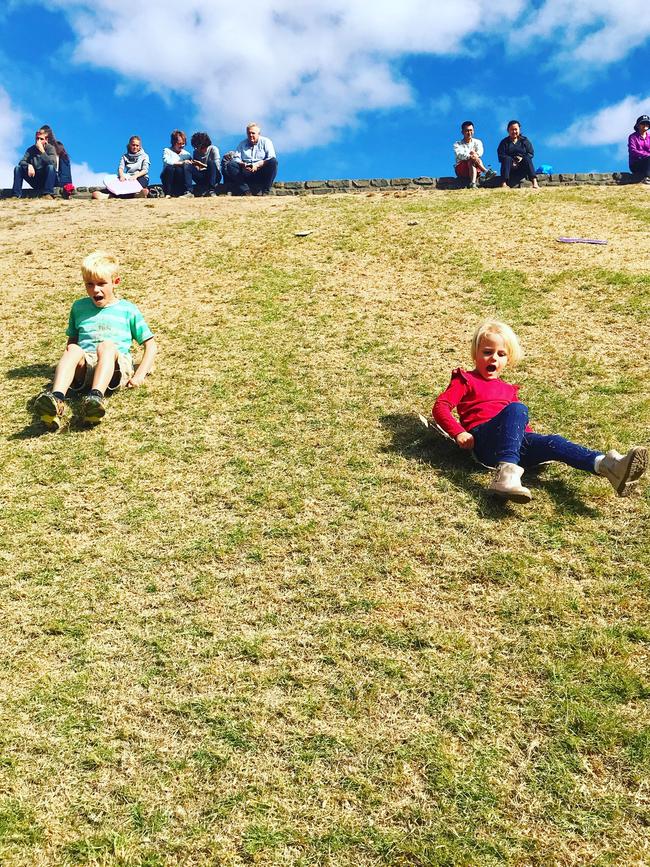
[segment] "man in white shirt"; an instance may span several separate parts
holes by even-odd
[[[455,156],[455,172],[457,177],[467,180],[469,188],[477,188],[477,177],[485,172],[486,178],[494,177],[496,173],[490,169],[486,169],[481,159],[484,151],[481,140],[474,138],[474,124],[470,121],[464,121],[461,126],[461,130],[463,138],[453,145]]]
[[[239,195],[268,195],[277,174],[278,163],[272,141],[268,138],[261,136],[259,124],[251,123],[246,128],[247,138],[241,141],[237,147],[232,158],[225,165],[224,178]]]

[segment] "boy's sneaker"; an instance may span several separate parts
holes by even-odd
[[[50,391],[44,391],[36,399],[34,405],[34,412],[44,424],[48,430],[55,431],[59,430],[64,422],[67,408],[65,402],[57,398]]]
[[[646,472],[648,465],[648,450],[644,447],[633,447],[624,456],[612,449],[605,455],[599,464],[598,473],[608,479],[618,496],[628,496],[632,491],[633,484]]]
[[[489,180],[495,177],[496,177],[497,172],[492,169],[492,167],[488,167],[486,171],[483,175],[483,180]]]
[[[105,398],[93,395],[88,395],[83,398],[81,406],[81,416],[84,421],[91,425],[95,425],[100,423],[106,413],[106,403]]]

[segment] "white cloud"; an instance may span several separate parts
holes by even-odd
[[[188,0],[179,6],[176,0],[97,0],[49,0],[66,12],[78,39],[74,57],[77,62],[116,70],[128,81],[139,81],[162,95],[190,94],[204,123],[230,131],[242,130],[250,118],[272,127],[275,144],[286,151],[326,143],[364,111],[388,109],[412,103],[412,89],[399,73],[396,62],[402,54],[423,52],[445,55],[464,51],[463,41],[478,30],[500,32],[522,12],[526,0],[467,0],[462,4],[439,4],[424,0],[306,0],[300,5],[294,0],[249,0],[245,3],[228,0]]]
[[[555,40],[558,50],[554,52],[554,62],[566,66],[569,74],[574,67],[591,66],[602,67],[619,60],[650,38],[650,17],[646,0],[547,0],[532,15],[526,26],[512,33],[511,43],[527,43],[537,39]]]
[[[586,115],[578,118],[566,129],[550,138],[548,143],[556,147],[574,147],[578,144],[582,146],[595,147],[617,145],[622,154],[627,153],[626,144],[628,135],[633,131],[634,122],[639,115],[647,112],[650,105],[650,94],[644,98],[629,96],[617,103],[603,108],[594,114]]]
[[[89,166],[87,162],[79,163],[71,162],[71,168],[72,178],[75,186],[103,186],[103,179],[106,175],[114,173],[114,170],[99,173],[92,170]]]
[[[7,92],[0,85],[0,140],[9,144],[7,148],[0,150],[0,186],[10,188],[13,183],[13,170],[21,155],[13,148],[11,143],[22,140],[22,128],[24,120],[24,115],[12,105],[11,100]]]
[[[179,94],[194,100],[199,122],[223,135],[243,131],[246,121],[257,119],[283,152],[327,144],[369,110],[388,110],[413,104],[413,91],[398,66],[404,56],[418,53],[450,56],[479,51],[486,40],[504,40],[511,50],[523,50],[538,42],[546,48],[549,60],[562,75],[584,80],[585,72],[620,60],[650,37],[647,0],[491,0],[467,0],[463,3],[437,3],[426,0],[273,0],[186,0],[180,7],[175,0],[30,0],[63,10],[77,38],[72,58],[77,64],[114,70],[120,77],[117,93],[148,89],[173,102]],[[451,93],[431,95],[441,110],[451,105]],[[75,180],[87,177],[88,167],[79,166]],[[499,112],[507,111],[502,99]]]

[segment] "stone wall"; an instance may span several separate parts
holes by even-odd
[[[392,178],[317,180],[275,182],[272,193],[277,196],[322,195],[337,193],[364,193],[380,191],[405,190],[451,190],[463,188],[466,184],[455,177],[431,177],[424,176],[415,178]],[[540,186],[549,187],[592,185],[622,185],[641,182],[642,176],[624,172],[610,173],[563,173],[537,176]],[[92,191],[101,188],[79,186],[76,191],[75,198],[90,198]],[[500,179],[496,177],[485,183],[483,188],[493,188],[500,186]],[[152,197],[162,197],[162,188],[158,185],[152,185],[150,189]],[[0,198],[9,198],[12,194],[10,189],[0,190]],[[33,190],[24,187],[23,194],[24,198],[33,197]],[[217,189],[222,194],[226,194],[226,188],[222,186]],[[520,187],[530,187],[530,182],[523,181]]]

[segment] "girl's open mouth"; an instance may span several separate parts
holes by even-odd
[[[495,364],[489,364],[486,369],[487,369],[488,372],[495,372],[497,368]]]

